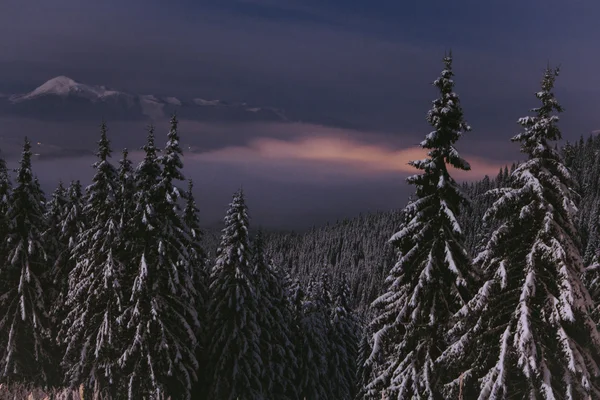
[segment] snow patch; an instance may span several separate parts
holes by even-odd
[[[104,86],[95,86],[83,84],[65,76],[59,76],[49,80],[31,92],[23,95],[15,95],[10,98],[12,102],[19,102],[32,99],[43,96],[49,95],[62,96],[74,95],[92,100],[97,100],[99,99],[123,94],[124,93],[114,90],[108,89]]]

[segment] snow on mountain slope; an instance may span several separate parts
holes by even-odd
[[[14,95],[9,98],[14,103],[33,99],[37,97],[51,95],[64,96],[73,95],[91,100],[97,100],[112,96],[123,96],[130,97],[130,95],[114,90],[108,89],[103,86],[93,86],[84,84],[77,82],[72,79],[65,76],[58,76],[46,82],[31,92],[21,95]]]
[[[174,97],[159,97],[151,94],[142,95],[111,89],[104,86],[84,84],[66,76],[56,76],[28,93],[11,95],[0,99],[0,114],[13,114],[40,119],[68,119],[76,117],[82,119],[95,119],[99,117],[115,120],[144,119],[163,119],[175,112],[183,118],[187,119],[216,122],[234,121],[238,122],[249,121],[277,121],[288,120],[282,112],[274,108],[250,106],[243,102],[229,102],[221,100],[206,100],[196,97],[187,101]]]

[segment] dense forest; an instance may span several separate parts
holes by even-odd
[[[552,93],[558,70],[546,69],[536,97],[542,104],[518,122],[523,131],[512,139],[521,146],[523,162],[500,169],[498,176],[460,185],[451,176],[452,169],[471,169],[454,145],[470,132],[454,87],[451,55],[445,57],[443,73],[433,84],[440,93],[426,117],[433,129],[420,145],[428,151],[427,158],[410,162],[417,172],[407,180],[416,189],[404,209],[363,215],[300,233],[270,233],[252,229],[243,191],[235,192],[225,217],[223,230],[215,235],[200,229],[201,212],[193,197],[193,183],[184,179],[177,118],[173,116],[164,149],[156,147],[153,127],[149,127],[144,159],[135,167],[124,149],[118,162],[113,161],[107,125],[101,124],[93,181],[85,190],[77,180],[45,196],[33,171],[31,145],[26,138],[19,166],[12,180],[4,161],[0,161],[0,233],[6,238],[0,245],[0,385],[9,398],[22,398],[26,392],[55,398],[136,399],[411,399],[600,398],[600,278],[600,234],[598,230],[600,203],[600,138],[592,137],[558,147],[561,136],[557,123],[562,108]]]

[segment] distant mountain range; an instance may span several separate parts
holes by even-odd
[[[197,98],[186,100],[173,97],[159,97],[152,95],[133,94],[101,86],[90,85],[78,82],[66,76],[59,76],[49,80],[29,93],[19,94],[0,94],[0,115],[18,116],[43,120],[84,120],[104,118],[111,121],[134,120],[157,120],[162,119],[176,112],[180,119],[214,122],[284,121],[288,120],[282,111],[274,108],[253,106],[240,102],[228,102],[220,100],[208,100]]]

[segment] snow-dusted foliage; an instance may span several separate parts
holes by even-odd
[[[523,398],[558,399],[577,399],[600,398],[600,336],[590,315],[593,303],[580,278],[583,268],[576,226],[575,183],[551,142],[561,139],[557,113],[563,110],[554,97],[553,88],[558,71],[548,68],[544,73],[541,91],[536,94],[542,105],[532,110],[536,115],[518,119],[524,131],[514,137],[529,158],[513,170],[509,187],[491,190],[496,199],[485,215],[485,221],[495,221],[497,227],[475,261],[485,273],[485,281],[476,296],[457,313],[458,323],[449,333],[455,342],[440,359],[454,366],[455,377],[446,384],[446,398],[455,398],[462,391],[464,398],[495,399]]]
[[[360,327],[356,318],[349,305],[349,288],[344,278],[337,286],[332,305],[328,337],[328,378],[330,382],[331,398],[340,399],[353,399],[357,393],[357,370],[356,366],[358,354],[358,335],[360,331]]]
[[[6,257],[0,269],[0,382],[5,383],[22,382],[32,384],[47,384],[52,367],[48,350],[50,336],[47,311],[44,294],[45,284],[42,277],[48,273],[50,265],[45,251],[44,234],[45,228],[43,194],[32,174],[31,163],[31,144],[26,137],[19,166],[16,172],[16,185],[8,203],[7,215],[8,225],[6,235],[3,239]]]
[[[260,328],[258,324],[258,306],[257,289],[253,275],[249,236],[249,218],[242,190],[235,194],[225,217],[225,226],[223,230],[215,264],[211,271],[209,291],[210,296],[209,315],[211,325],[209,331],[209,357],[211,365],[211,381],[208,399],[264,399],[261,382],[263,368],[260,350]]]
[[[122,156],[119,162],[119,166],[117,171],[118,179],[118,184],[115,196],[116,198],[117,207],[116,212],[120,218],[119,222],[123,231],[126,236],[130,235],[133,224],[130,223],[134,215],[135,207],[135,203],[134,198],[136,190],[135,183],[135,176],[131,160],[129,158],[129,153],[126,148],[122,150]],[[128,243],[123,249],[125,251],[130,251],[129,245],[132,243]]]
[[[355,399],[360,400],[367,398],[366,393],[366,388],[369,382],[371,374],[371,365],[366,362],[372,351],[370,340],[372,339],[372,335],[369,333],[367,324],[361,323],[359,333],[359,341],[357,349],[356,376],[355,384],[357,392]]]
[[[329,399],[331,394],[329,385],[327,356],[329,347],[327,333],[328,333],[329,315],[321,284],[311,279],[306,294],[296,282],[293,294],[293,300],[296,324],[295,349],[298,362],[298,371],[296,375],[296,386],[301,398],[321,400]]]
[[[292,321],[290,309],[284,288],[282,278],[272,264],[265,253],[262,231],[259,231],[254,239],[252,260],[259,308],[257,321],[260,328],[260,346],[263,369],[261,379],[264,397],[273,400],[297,399],[297,392],[294,384],[297,362],[293,350],[291,325]]]
[[[467,171],[471,167],[459,154],[454,145],[463,133],[471,130],[464,120],[458,96],[453,90],[452,56],[446,56],[444,60],[445,68],[434,84],[440,93],[426,119],[434,129],[420,144],[428,151],[428,159],[413,161],[409,163],[423,173],[408,178],[408,183],[416,186],[416,196],[405,208],[405,222],[400,229],[390,240],[398,250],[399,258],[386,280],[389,289],[372,304],[378,312],[372,323],[374,348],[368,362],[373,367],[373,376],[367,388],[370,396],[377,399],[387,396],[394,399],[419,398],[437,398],[445,371],[434,363],[445,347],[444,337],[451,317],[467,300],[475,278],[464,244],[464,236],[458,220],[460,205],[468,201],[459,186],[450,176],[447,165]]]
[[[153,128],[149,130],[147,143],[144,147],[145,157],[136,170],[136,193],[134,197],[136,208],[132,219],[130,257],[132,264],[128,272],[128,282],[131,294],[124,312],[119,319],[125,329],[125,348],[118,361],[126,373],[128,399],[169,397],[189,400],[198,367],[196,356],[197,345],[196,334],[198,323],[194,302],[193,286],[189,272],[187,248],[181,216],[177,212],[174,181],[181,175],[176,170],[181,163],[170,163],[178,159],[177,134],[174,126],[169,134],[169,143],[162,158],[157,157],[159,150],[155,147]],[[161,162],[166,171],[161,168]]]
[[[208,330],[208,283],[209,259],[205,253],[201,243],[203,236],[200,226],[197,208],[193,193],[193,184],[191,180],[188,181],[188,188],[184,196],[185,200],[185,206],[183,212],[183,219],[187,242],[187,246],[188,260],[192,283],[195,291],[194,303],[198,318],[199,324],[196,330],[196,336],[198,341],[197,358],[199,366],[198,375],[198,381],[193,390],[193,398],[201,399],[205,395],[208,378],[207,356]]]
[[[63,207],[58,224],[57,237],[61,252],[55,258],[51,272],[51,280],[56,296],[53,300],[51,306],[51,314],[52,322],[55,326],[57,331],[60,330],[62,322],[66,316],[68,311],[66,304],[69,288],[69,277],[70,271],[75,267],[75,249],[81,234],[85,230],[84,205],[81,183],[77,180],[71,182],[65,193],[65,198]],[[49,228],[46,232],[51,232],[51,222],[48,221]],[[55,337],[57,342],[61,342],[60,338]],[[63,348],[61,356],[65,353]]]
[[[97,155],[98,159],[94,165],[95,173],[92,184],[86,188],[87,202],[83,208],[82,217],[87,223],[85,229],[75,220],[69,222],[65,219],[65,234],[69,235],[72,258],[75,264],[69,274],[69,288],[66,303],[68,312],[59,337],[66,346],[63,364],[66,370],[66,383],[74,388],[82,384],[88,389],[115,396],[119,388],[121,373],[117,360],[120,354],[122,330],[117,320],[123,309],[124,296],[122,283],[126,260],[119,256],[125,240],[121,226],[116,199],[117,187],[117,171],[109,160],[111,153],[106,124],[102,123]],[[72,207],[69,213],[75,219],[78,212],[79,190],[77,184],[71,188]],[[73,244],[73,235],[77,235],[77,241]]]

